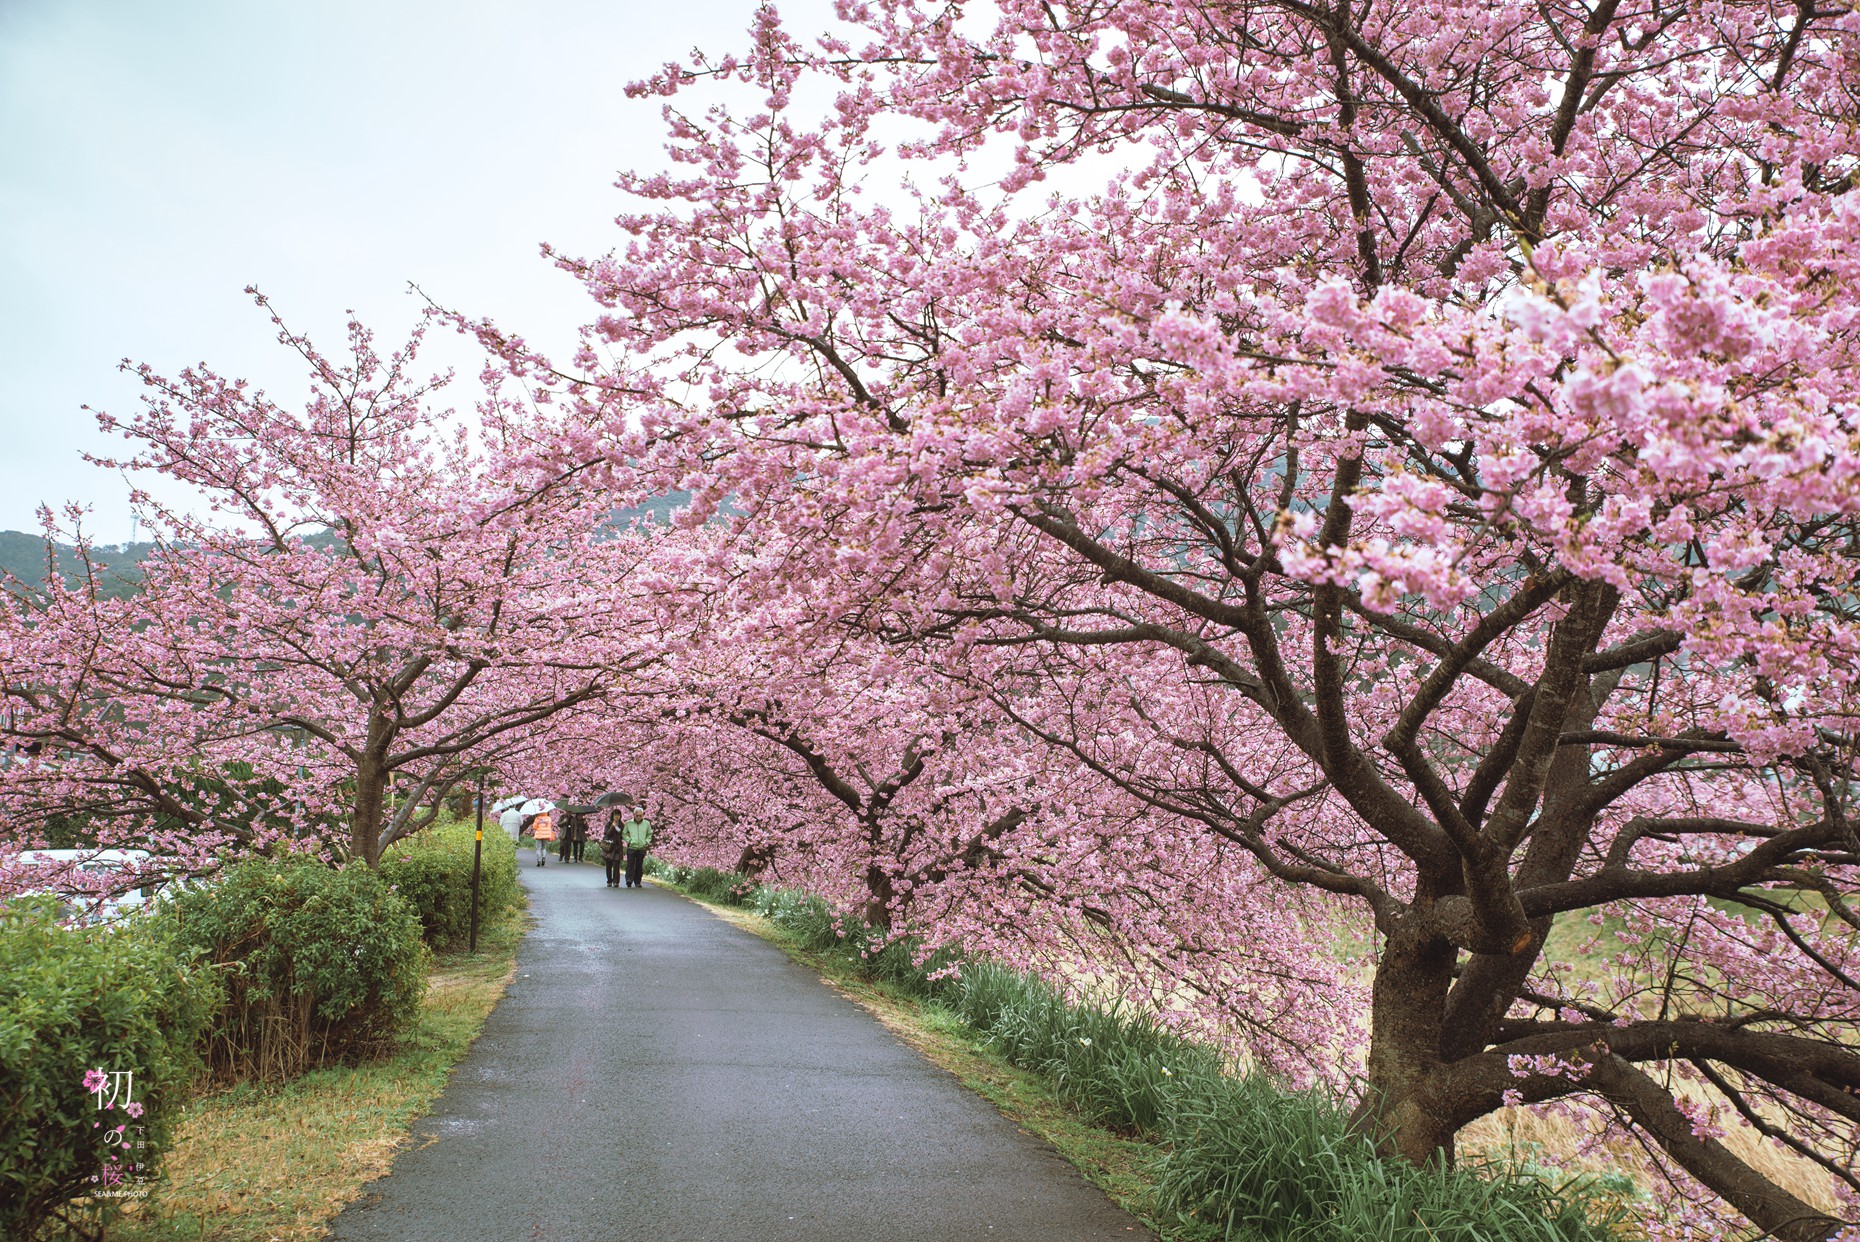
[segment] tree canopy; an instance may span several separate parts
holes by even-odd
[[[1300,1],[937,4],[842,4],[842,29],[809,43],[763,9],[741,54],[671,66],[633,90],[664,98],[673,172],[623,176],[625,242],[601,257],[554,256],[597,304],[578,355],[554,361],[490,321],[454,317],[494,358],[487,426],[522,428],[489,451],[437,434],[398,368],[358,337],[353,369],[325,365],[305,423],[208,374],[184,375],[131,430],[148,466],[200,484],[263,528],[274,492],[344,537],[344,556],[302,551],[283,527],[229,541],[178,520],[134,622],[79,594],[9,622],[7,695],[49,740],[133,785],[137,768],[69,722],[150,738],[158,718],[253,721],[239,736],[318,741],[360,791],[391,768],[433,783],[520,728],[537,779],[630,782],[697,852],[826,886],[877,923],[1054,962],[1089,954],[1132,996],[1164,997],[1284,1071],[1357,1082],[1357,1124],[1394,1159],[1452,1159],[1461,1129],[1503,1106],[1577,1104],[1653,1154],[1670,1179],[1664,1228],[1717,1228],[1726,1205],[1778,1238],[1825,1239],[1860,1213],[1860,840],[1852,817],[1860,447],[1854,384],[1860,15],[1803,2],[1317,4]],[[1820,1168],[1829,1193],[1809,1204],[1722,1141],[1731,1124]],[[285,696],[363,705],[343,726],[247,697],[282,665],[304,668]],[[615,533],[603,515],[677,488],[691,496],[670,526]],[[356,853],[383,839],[366,794],[352,808]],[[1362,988],[1338,944],[1371,945]],[[170,768],[208,744],[196,736],[157,752]],[[1586,970],[1549,946],[1574,932]]]

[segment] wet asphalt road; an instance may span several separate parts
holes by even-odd
[[[607,889],[596,864],[531,866],[527,848],[518,855],[537,924],[520,949],[517,977],[391,1173],[336,1219],[330,1237],[345,1242],[478,1242],[957,1242],[970,1239],[1045,1242],[1152,1239],[1049,1148],[1028,1136],[774,947],[663,888]]]

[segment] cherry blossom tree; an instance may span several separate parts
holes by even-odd
[[[86,813],[107,841],[181,853],[309,835],[373,866],[384,846],[421,826],[459,778],[531,745],[551,717],[602,701],[656,659],[650,609],[628,587],[647,549],[639,537],[601,528],[605,504],[568,478],[523,464],[534,443],[525,395],[488,371],[486,396],[470,418],[436,405],[443,379],[419,380],[413,371],[421,334],[395,354],[378,354],[368,330],[350,323],[348,359],[334,360],[279,323],[280,341],[307,363],[312,395],[299,412],[200,367],[171,379],[137,368],[151,395],[139,416],[99,420],[132,442],[134,455],[102,465],[158,474],[187,486],[204,501],[199,515],[137,497],[157,537],[140,592],[126,600],[103,599],[88,581],[19,595],[0,615],[6,738],[34,755],[0,770],[13,833],[28,839],[45,814],[61,808]]]
[[[811,786],[808,840],[816,851],[833,842],[861,887],[860,913],[866,922],[881,929],[908,923],[923,893],[966,873],[996,870],[1004,859],[1007,839],[1053,795],[1053,771],[1042,772],[1013,735],[1002,748],[1002,728],[957,694],[889,651],[861,652],[841,642],[801,667],[765,668],[760,676],[732,676],[729,690],[705,708],[731,729],[771,745],[756,748],[763,767],[787,770],[790,788],[803,776]],[[776,645],[766,642],[758,654],[767,658]]]
[[[687,564],[682,581],[711,614],[692,644],[659,670],[649,713],[638,697],[585,716],[597,727],[573,738],[553,729],[537,787],[583,790],[618,787],[634,795],[658,824],[657,852],[672,862],[734,870],[825,896],[860,922],[931,949],[950,943],[1036,970],[1093,999],[1122,996],[1162,1006],[1165,1017],[1225,1043],[1244,1031],[1251,1054],[1297,1079],[1342,1079],[1353,1069],[1330,1053],[1361,1007],[1356,965],[1311,948],[1350,932],[1335,902],[1267,893],[1271,880],[1245,852],[1207,834],[1185,831],[1180,814],[1143,803],[1063,749],[1040,745],[1016,718],[1033,707],[1012,664],[995,647],[974,647],[963,661],[947,648],[886,643],[832,613],[835,578],[778,540],[710,537],[708,570]],[[1282,915],[1269,932],[1232,912],[1270,900]]]
[[[657,534],[660,544],[682,545],[677,586],[682,605],[660,595],[666,614],[678,613],[684,637],[654,678],[654,697],[635,696],[610,714],[613,731],[580,747],[587,759],[560,757],[590,773],[573,781],[649,791],[668,819],[721,836],[735,863],[766,868],[790,842],[810,855],[810,875],[847,885],[864,920],[878,927],[926,925],[915,913],[924,893],[964,874],[998,869],[1007,839],[1036,814],[1068,772],[1042,769],[1043,755],[1026,747],[1017,731],[956,680],[923,665],[912,648],[883,645],[857,628],[822,619],[834,590],[833,579],[759,545],[707,532]]]
[[[755,93],[749,110],[667,111],[677,173],[623,179],[638,200],[623,253],[564,263],[605,307],[563,392],[622,472],[652,470],[695,491],[694,521],[720,510],[822,549],[852,617],[893,641],[1015,650],[1030,695],[1024,726],[1138,797],[1243,850],[1280,884],[1356,902],[1378,938],[1361,1126],[1393,1155],[1450,1159],[1459,1128],[1505,1103],[1584,1099],[1662,1154],[1682,1195],[1705,1188],[1780,1238],[1821,1239],[1855,1214],[1860,1078],[1852,700],[1855,635],[1854,181],[1860,16],[1803,2],[1364,5],[1283,0],[1055,4],[1000,0],[986,11],[880,0],[841,8],[858,31],[802,45],[765,10],[745,55],[675,67],[638,89],[680,100],[711,80]],[[1773,1183],[1721,1144],[1702,1098],[1824,1170],[1835,1196],[1813,1205]],[[1544,954],[1552,930],[1586,918],[1633,930],[1599,985]],[[1082,662],[1101,691],[1053,705]],[[650,408],[641,422],[611,416],[615,390]]]

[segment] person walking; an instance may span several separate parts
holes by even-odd
[[[514,846],[518,841],[522,832],[523,818],[520,808],[520,800],[506,807],[502,811],[499,816],[499,824],[509,836]]]
[[[607,887],[619,887],[626,856],[626,847],[622,827],[622,813],[616,809],[611,815],[601,841],[601,854],[605,864]]]
[[[579,863],[584,861],[585,847],[590,831],[588,820],[584,814],[577,812],[570,815],[568,821],[571,855],[570,862]]]
[[[535,865],[539,867],[546,865],[546,854],[550,844],[557,836],[553,813],[547,809],[535,816],[530,827],[534,841],[536,858]]]
[[[652,839],[653,826],[644,814],[636,811],[621,827],[626,846],[626,866],[625,877],[626,887],[643,887],[643,868],[646,855]]]

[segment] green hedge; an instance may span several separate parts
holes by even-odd
[[[208,1032],[205,1050],[209,1068],[222,1077],[282,1080],[318,1066],[385,1052],[415,1017],[424,991],[428,954],[414,908],[378,873],[356,864],[339,870],[312,860],[255,858],[229,869],[216,883],[180,894],[161,916],[172,922],[178,942],[222,971],[227,1001]]]
[[[466,941],[469,933],[471,880],[475,828],[471,822],[446,822],[422,831],[385,849],[378,872],[417,912],[427,944],[435,948],[451,947]],[[518,905],[520,898],[515,847],[506,833],[493,821],[486,825],[478,901],[481,928]]]
[[[112,925],[83,928],[60,925],[54,903],[25,899],[0,906],[0,1237],[33,1239],[75,1211],[70,1202],[80,1196],[98,1196],[82,1216],[108,1217],[117,1195],[132,1193],[154,1171],[167,1147],[181,1101],[200,1068],[195,1046],[219,998],[213,973],[192,965],[159,920],[134,918]],[[111,1076],[101,1098],[87,1090],[86,1075],[95,1070]]]

